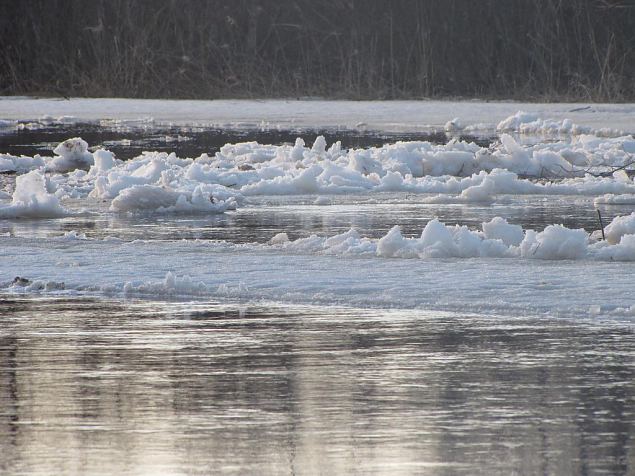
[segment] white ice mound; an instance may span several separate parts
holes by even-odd
[[[48,193],[45,178],[39,171],[35,170],[17,177],[15,190],[12,197],[12,201],[10,205],[4,207],[0,207],[0,218],[18,218],[22,217],[35,218],[50,218],[66,216],[72,213],[61,206],[58,198],[52,194]]]
[[[606,226],[604,230],[607,242],[611,244],[618,244],[624,235],[630,235],[635,234],[635,211],[629,215],[615,217],[610,224]]]
[[[429,221],[418,238],[410,238],[403,235],[399,226],[395,226],[385,235],[378,239],[361,237],[355,229],[330,237],[320,237],[315,235],[290,241],[286,233],[279,233],[272,238],[267,245],[258,245],[300,254],[308,254],[394,258],[514,258],[552,260],[579,260],[583,259],[625,261],[635,261],[635,234],[624,234],[616,245],[605,241],[590,244],[588,233],[582,229],[569,229],[561,225],[550,225],[540,232],[524,230],[518,225],[509,224],[504,218],[496,217],[482,225],[483,231],[471,230],[465,226],[447,226],[436,219]]]
[[[622,194],[618,195],[610,194],[605,194],[605,195],[598,197],[594,200],[594,204],[597,205],[603,204],[604,205],[635,205],[635,194]]]
[[[10,172],[25,173],[31,170],[37,169],[45,165],[44,159],[39,155],[35,155],[34,157],[20,156],[20,157],[7,154],[0,154],[0,172]]]
[[[90,168],[89,173],[92,175],[99,175],[104,173],[111,169],[115,166],[117,162],[113,153],[109,151],[101,149],[98,149],[93,153],[94,165]]]
[[[61,173],[71,171],[77,169],[88,169],[94,162],[93,155],[88,150],[88,145],[82,138],[72,138],[66,140],[58,145],[53,152],[58,155],[48,162],[46,167],[49,171]]]
[[[528,124],[537,121],[539,118],[537,114],[524,112],[525,111],[519,111],[514,114],[499,122],[497,126],[497,131],[518,131],[523,124]]]
[[[571,260],[584,258],[587,253],[589,235],[584,229],[569,229],[561,225],[550,225],[539,233],[532,230],[527,230],[525,237],[520,244],[520,252],[522,258],[556,260],[571,259]]]
[[[611,244],[607,241],[601,241],[591,246],[597,259],[615,261],[635,261],[635,234],[625,234],[620,237],[619,243]]]
[[[560,121],[539,118],[538,114],[520,111],[506,118],[497,125],[498,132],[516,132],[522,134],[537,134],[544,135],[573,134],[577,135],[590,133],[593,129],[574,124],[571,120],[567,119]]]
[[[635,194],[635,183],[627,176],[634,168],[635,138],[628,136],[606,139],[588,135],[576,136],[563,140],[521,146],[511,135],[502,133],[499,141],[486,148],[471,142],[452,140],[445,145],[422,141],[399,142],[371,148],[345,150],[338,141],[328,148],[324,137],[318,137],[310,147],[300,138],[292,145],[265,145],[252,142],[225,145],[213,157],[204,154],[197,158],[180,159],[174,153],[148,152],[127,161],[116,160],[111,152],[100,150],[90,155],[82,139],[70,139],[57,147],[59,157],[47,159],[49,168],[57,171],[82,167],[66,174],[56,173],[49,178],[57,187],[57,196],[76,199],[89,198],[112,201],[126,189],[145,185],[164,188],[185,196],[188,202],[197,187],[214,187],[214,198],[224,202],[233,197],[238,204],[245,195],[293,195],[302,194],[325,195],[356,193],[393,192],[444,194],[426,200],[431,203],[486,203],[494,201],[498,194],[592,195],[613,194]],[[1,156],[0,165],[10,170],[33,166],[41,167],[42,159],[34,157],[30,166],[26,159]],[[159,206],[174,206],[170,197],[163,196]],[[143,198],[136,189],[130,196]],[[85,170],[90,162],[94,162],[87,174]]]
[[[499,217],[494,217],[491,221],[482,223],[482,227],[484,235],[487,239],[498,239],[508,246],[516,246],[520,244],[524,237],[524,232],[521,226],[517,225],[509,224],[506,219]]]
[[[237,206],[234,199],[222,200],[214,199],[213,194],[203,186],[197,186],[191,194],[178,192],[159,186],[147,185],[137,185],[124,189],[111,203],[110,210],[117,212],[136,212],[149,211],[162,213],[179,212],[204,213],[222,213]]]

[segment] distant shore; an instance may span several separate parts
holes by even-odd
[[[56,97],[109,97],[199,99],[278,98],[315,96],[351,100],[480,98],[520,100],[530,102],[626,102],[635,100],[635,6],[632,2],[575,0],[443,1],[384,0],[365,1],[297,0],[264,1],[180,0],[130,1],[32,0],[0,3],[0,36],[4,40],[0,60],[0,95],[28,94]]]

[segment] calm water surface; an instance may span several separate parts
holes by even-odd
[[[626,475],[635,473],[635,341],[632,325],[607,321],[576,321],[417,312],[209,303],[155,303],[88,300],[16,299],[5,295],[0,302],[0,474],[346,474],[599,474]]]
[[[286,232],[292,240],[314,234],[329,236],[347,231],[353,226],[362,236],[378,238],[385,235],[394,225],[400,225],[405,235],[420,235],[428,221],[436,217],[448,225],[466,225],[473,229],[481,229],[481,224],[497,216],[506,217],[510,223],[521,225],[525,229],[541,230],[552,224],[562,224],[570,228],[584,228],[590,233],[600,228],[593,197],[542,196],[528,195],[500,196],[498,201],[492,205],[470,204],[423,204],[423,195],[405,194],[375,193],[366,195],[331,196],[329,205],[314,205],[315,196],[251,197],[238,210],[212,216],[179,214],[145,214],[125,215],[108,212],[108,204],[96,204],[86,214],[59,219],[32,219],[0,220],[0,234],[25,237],[55,237],[72,230],[85,234],[89,238],[117,237],[126,240],[143,239],[148,240],[199,239],[226,240],[236,243],[256,242],[265,243],[277,233]],[[605,226],[617,215],[629,215],[633,210],[633,205],[600,206]],[[77,203],[75,210],[85,207],[86,202]],[[68,207],[73,202],[64,202]]]

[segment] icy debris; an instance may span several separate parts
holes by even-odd
[[[77,232],[76,230],[70,230],[72,231],[65,232],[63,236],[59,238],[64,241],[66,241],[87,240],[86,234],[84,233]]]
[[[560,225],[550,225],[541,232],[537,233],[532,230],[527,230],[524,238],[519,246],[521,258],[537,259],[561,260],[564,259],[580,259],[586,256],[589,236],[583,229],[572,230]]]
[[[329,205],[331,204],[331,200],[327,197],[325,196],[321,196],[317,198],[316,198],[314,202],[313,203],[314,205],[321,206]]]
[[[25,173],[31,170],[34,170],[44,166],[45,162],[41,156],[37,155],[33,157],[21,156],[15,156],[7,154],[0,154],[0,172],[4,173],[9,172]]]
[[[63,115],[55,117],[50,115],[42,115],[38,120],[40,123],[48,125],[61,124],[71,124],[75,123],[80,120],[74,116],[70,115]]]
[[[383,192],[400,192],[442,194],[425,200],[429,203],[491,203],[500,194],[569,194],[574,195],[635,194],[635,183],[629,177],[635,158],[635,138],[628,136],[607,139],[585,134],[558,141],[521,146],[513,136],[503,132],[499,141],[486,148],[473,143],[454,139],[443,145],[422,141],[399,142],[371,148],[345,150],[338,141],[329,147],[324,137],[319,136],[310,147],[299,137],[293,145],[264,145],[253,142],[226,144],[213,156],[204,154],[197,158],[179,159],[174,153],[146,152],[131,160],[121,162],[108,150],[87,151],[87,143],[78,137],[64,141],[55,150],[58,156],[50,158],[0,155],[0,171],[24,171],[44,168],[52,173],[49,181],[55,185],[57,198],[113,200],[112,209],[116,211],[155,210],[220,212],[224,201],[229,209],[241,203],[244,196],[313,194],[318,195]],[[547,128],[547,122],[525,113],[519,113],[498,124],[501,130],[520,130],[538,122]],[[578,130],[564,120],[558,130]],[[326,203],[326,198],[318,197],[316,204]]]
[[[635,261],[635,234],[623,234],[617,243],[613,244],[609,241],[601,241],[592,245],[592,250],[596,259],[615,261]]]
[[[596,205],[604,204],[611,205],[635,205],[635,194],[623,194],[619,195],[609,194],[605,194],[605,195],[595,198],[594,203]]]
[[[445,131],[449,133],[454,133],[459,132],[464,129],[464,127],[461,123],[459,119],[460,118],[454,118],[446,123],[444,127]]]
[[[611,175],[615,178],[614,179],[623,183],[630,184],[634,183],[633,182],[626,171],[622,169],[621,170],[617,170]],[[631,152],[628,153],[635,153],[635,151]]]
[[[61,206],[58,198],[54,195],[48,192],[46,184],[45,178],[39,171],[35,170],[24,175],[18,176],[16,180],[16,187],[12,197],[12,201],[10,205],[0,207],[0,218],[18,218],[22,217],[33,218],[51,218],[67,216],[72,213]]]
[[[88,169],[94,162],[93,154],[88,151],[88,144],[80,138],[70,138],[60,144],[52,151],[58,155],[48,162],[46,166],[47,170],[60,173],[78,169]]]
[[[587,134],[592,132],[591,128],[573,124],[571,120],[567,119],[560,121],[539,118],[537,114],[520,111],[500,122],[497,126],[498,132],[515,132],[523,134],[542,135],[575,134]]]
[[[518,131],[521,125],[535,122],[539,119],[537,114],[529,113],[523,111],[519,111],[514,114],[499,122],[497,126],[497,131]]]
[[[314,235],[291,242],[285,233],[279,233],[270,240],[267,246],[293,253],[351,256],[374,256],[386,258],[469,258],[486,257],[561,260],[595,259],[600,260],[635,261],[635,228],[630,234],[612,235],[612,240],[592,243],[588,233],[582,229],[569,229],[561,225],[550,225],[540,232],[524,230],[518,225],[509,224],[504,218],[496,217],[482,225],[482,231],[471,230],[464,226],[447,226],[436,219],[429,221],[419,238],[404,237],[399,226],[395,226],[385,235],[378,239],[361,237],[355,229],[330,237],[321,237]]]
[[[116,161],[115,157],[113,153],[109,151],[101,149],[97,149],[93,154],[94,165],[90,169],[88,174],[96,175],[100,175],[105,173],[110,170],[116,165]]]
[[[278,245],[282,244],[287,243],[290,241],[287,234],[287,233],[282,232],[284,233],[279,233],[273,236],[270,241],[270,244],[274,245]]]
[[[491,221],[482,223],[482,228],[485,238],[490,239],[497,239],[502,241],[506,246],[516,246],[520,244],[524,237],[524,232],[521,226],[517,225],[509,224],[506,219],[499,217],[494,217]]]
[[[635,211],[629,215],[623,216],[618,216],[613,219],[611,223],[604,228],[606,239],[610,244],[619,244],[624,235],[635,235]]]
[[[3,283],[3,287],[7,286],[16,291],[29,293],[30,292],[37,292],[44,291],[48,292],[65,290],[66,286],[64,282],[36,280],[32,280],[23,277],[17,276],[9,283]]]
[[[112,202],[110,207],[110,211],[123,212],[152,211],[168,213],[173,212],[191,212],[222,213],[229,209],[236,209],[236,203],[233,198],[223,201],[214,199],[213,194],[203,186],[197,186],[191,194],[178,192],[154,185],[135,185],[122,191]]]
[[[139,281],[129,281],[124,284],[123,289],[124,294],[129,295],[133,294],[146,295],[200,295],[208,292],[208,288],[203,282],[194,281],[188,274],[180,277],[171,272],[167,272],[163,281],[153,281],[149,282]]]

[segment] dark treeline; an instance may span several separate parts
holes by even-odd
[[[323,96],[341,98],[467,97],[515,98],[545,100],[635,100],[635,3],[613,0],[224,0],[0,0],[0,94],[26,94],[195,98]]]

